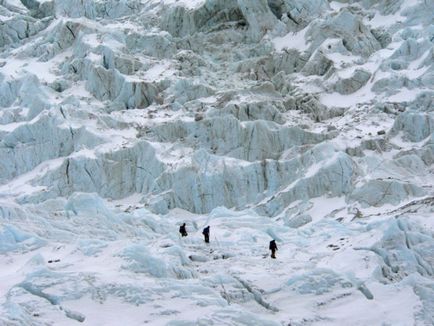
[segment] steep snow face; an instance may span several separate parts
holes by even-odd
[[[84,324],[221,325],[426,325],[434,323],[434,5],[433,1],[221,0],[54,0],[0,0],[0,265],[0,323],[8,325]],[[276,261],[266,255],[270,239],[275,239],[279,248]],[[203,244],[201,230],[211,224],[211,244]],[[189,237],[179,238],[177,227],[186,221]]]

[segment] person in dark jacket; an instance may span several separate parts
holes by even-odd
[[[186,237],[188,234],[186,230],[186,223],[184,223],[180,226],[179,231],[182,237]]]
[[[278,249],[276,244],[275,240],[271,240],[273,241],[270,241],[269,246],[270,251],[271,249],[271,258],[275,259],[276,258],[275,254]]]
[[[208,226],[204,228],[202,233],[204,236],[205,242],[208,243],[209,243],[209,242],[210,226]]]

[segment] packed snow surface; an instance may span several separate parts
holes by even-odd
[[[434,325],[434,1],[424,0],[337,1],[313,0],[1,0],[0,13],[0,325],[257,325]],[[274,238],[278,244],[277,259],[271,259],[267,244]],[[204,243],[202,229],[210,225],[210,244]],[[178,230],[184,222],[189,236],[181,237]]]

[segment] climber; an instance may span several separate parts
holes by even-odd
[[[270,241],[269,246],[270,251],[271,249],[271,258],[275,259],[276,258],[275,254],[278,249],[276,244],[275,240],[271,240],[273,241]]]
[[[186,230],[186,223],[184,223],[179,227],[179,231],[182,237],[186,237],[188,234]]]
[[[202,234],[204,235],[205,241],[206,243],[210,243],[209,242],[210,226],[206,226],[208,227],[204,228]]]

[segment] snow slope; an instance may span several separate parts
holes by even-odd
[[[434,321],[434,1],[194,0],[83,0],[4,0],[0,2],[0,261],[0,325],[15,325],[348,325],[432,325]],[[276,261],[268,257],[268,242],[275,238],[279,248]],[[211,225],[211,244],[204,244],[201,232],[206,225]],[[185,221],[190,236],[180,239],[177,227]]]

